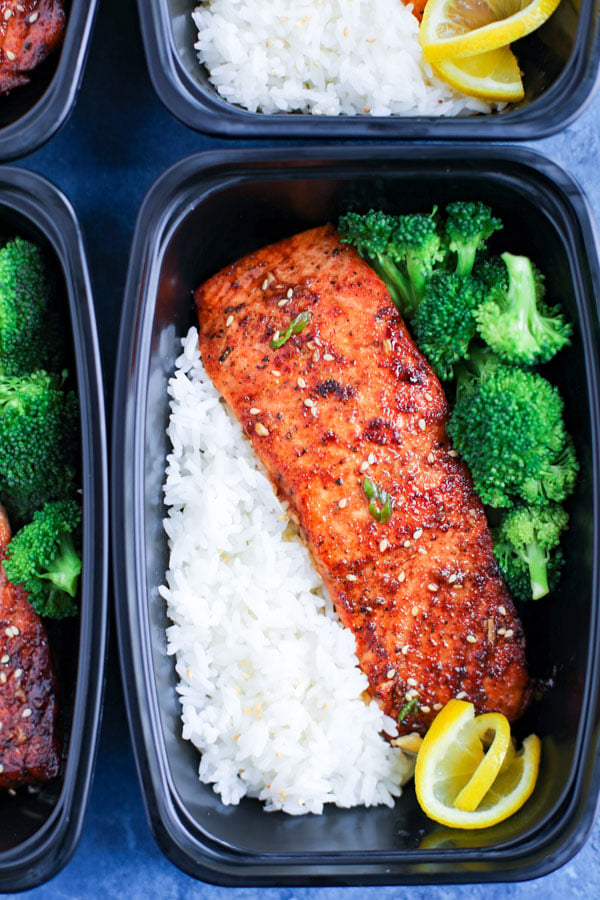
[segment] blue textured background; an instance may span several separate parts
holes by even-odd
[[[19,163],[46,175],[72,199],[83,228],[94,287],[109,410],[110,406],[119,316],[130,243],[137,210],[152,181],[171,163],[193,152],[232,144],[190,132],[169,116],[153,93],[143,59],[134,0],[101,0],[88,66],[75,112],[62,132],[43,149]],[[51,883],[21,896],[52,898],[181,898],[231,898],[232,890],[201,884],[178,871],[159,851],[146,822],[127,731],[118,671],[115,642],[112,634],[104,720],[92,796],[80,845],[68,866]],[[399,897],[445,900],[465,895],[471,898],[529,898],[542,894],[547,898],[600,898],[600,824],[596,825],[582,851],[562,869],[537,881],[520,884],[417,888],[235,889],[236,900],[304,900],[317,897],[321,900],[387,900]],[[600,214],[600,95],[574,125],[560,135],[531,145],[567,169],[582,185],[598,218]]]

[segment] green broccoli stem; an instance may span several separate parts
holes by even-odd
[[[409,277],[412,286],[411,293],[417,303],[421,301],[427,281],[427,277],[424,271],[422,259],[413,257],[409,251],[406,258],[406,264]],[[417,305],[413,301],[413,306]]]
[[[70,535],[66,535],[60,541],[57,553],[47,573],[39,574],[40,578],[50,581],[57,588],[63,591],[73,598],[76,596],[78,578],[81,572],[82,564]]]
[[[526,257],[503,253],[502,258],[507,268],[509,279],[507,294],[510,307],[518,312],[517,324],[519,329],[525,329],[530,321],[531,317],[537,310],[537,295],[536,284],[533,267],[530,260]]]
[[[527,545],[526,559],[528,564],[531,584],[532,596],[532,600],[537,600],[547,595],[549,592],[548,574],[547,569],[548,557],[546,553],[536,541]]]
[[[455,390],[455,395],[457,399],[462,394],[470,389],[473,378],[473,374],[465,361],[460,361],[454,368]]]
[[[376,257],[370,257],[371,263],[386,285],[394,303],[404,316],[410,316],[416,307],[417,303],[411,283],[404,276],[395,263],[388,257],[383,254]]]
[[[461,246],[456,249],[457,255],[457,262],[455,272],[458,275],[467,275],[471,274],[474,267],[477,247],[473,244],[468,246]]]

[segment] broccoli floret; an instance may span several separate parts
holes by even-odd
[[[447,380],[453,377],[455,364],[468,356],[469,346],[476,332],[475,310],[484,298],[484,289],[482,283],[472,276],[463,276],[452,273],[435,273],[426,284],[423,298],[415,314],[413,325],[417,344],[441,379]]]
[[[384,281],[394,302],[404,316],[410,318],[419,304],[427,280],[431,275],[435,267],[444,257],[437,225],[436,208],[429,214],[413,214],[402,216],[394,216],[372,210],[366,214],[350,213],[342,215],[337,226],[344,241],[353,245],[370,263]]]
[[[568,526],[568,513],[560,506],[552,504],[542,507],[518,506],[504,513],[500,526],[494,531],[494,551],[512,594],[520,600],[537,600],[549,593],[552,582],[556,583],[562,562],[562,554],[556,554],[562,532]]]
[[[449,251],[457,253],[456,273],[462,275],[471,274],[475,263],[477,253],[484,250],[487,241],[492,234],[503,227],[501,220],[492,216],[492,210],[482,202],[457,201],[448,205],[446,209],[447,218],[445,226],[445,233]]]
[[[81,522],[81,512],[77,502],[70,500],[46,503],[33,517],[32,521],[15,534],[8,546],[4,567],[7,578],[13,583],[20,585],[28,591],[31,605],[39,615],[54,618],[62,618],[76,614],[77,607],[74,601],[77,594],[78,579],[81,571],[81,560],[75,546]]]
[[[415,301],[410,313],[416,308],[422,298],[425,287],[435,268],[445,257],[437,222],[437,211],[435,207],[430,215],[418,213],[399,216],[391,238],[391,255],[397,264],[405,267],[414,295]]]
[[[484,341],[507,361],[521,365],[532,365],[546,362],[570,341],[571,327],[565,320],[558,307],[548,308],[542,301],[545,292],[543,277],[528,258],[505,253],[501,257],[505,265],[508,276],[508,284],[506,277],[501,278],[492,286],[488,297],[476,312],[478,329]]]
[[[526,602],[533,600],[530,572],[528,566],[514,555],[510,557],[502,557],[497,553],[496,555],[510,593],[514,599]],[[547,566],[547,576],[549,592],[554,591],[559,584],[565,560],[564,555],[559,546],[550,554]]]
[[[340,218],[337,226],[343,241],[354,246],[362,257],[366,258],[385,283],[394,303],[400,308],[411,296],[410,282],[406,276],[399,270],[394,261],[388,254],[391,236],[395,225],[395,218],[380,211],[371,210],[367,214],[347,213]]]
[[[46,263],[39,247],[20,238],[16,238],[0,249],[0,372],[6,376],[27,374],[39,368],[55,368],[60,355],[59,327],[55,314],[49,307],[53,296],[53,287]]]
[[[566,433],[563,425],[548,434],[547,445],[549,450],[541,462],[537,472],[523,479],[520,489],[520,496],[526,502],[533,505],[542,505],[550,501],[562,502],[574,489],[578,468],[575,451],[571,438]]]
[[[0,377],[0,496],[7,507],[12,519],[21,522],[25,521],[47,501],[68,497],[73,488],[78,429],[78,404],[74,392],[62,390],[64,377],[37,370],[30,375],[19,377]]]
[[[473,271],[473,275],[477,277],[484,285],[488,292],[491,288],[508,290],[508,273],[506,265],[500,256],[494,255],[490,256],[485,255],[477,259]]]
[[[561,502],[572,492],[578,468],[571,440],[565,429],[562,416],[563,404],[558,390],[538,374],[499,363],[493,354],[487,359],[482,353],[477,375],[460,370],[456,403],[449,419],[447,429],[457,450],[470,468],[476,491],[484,503],[494,507],[510,507],[519,499],[540,506],[551,501]]]

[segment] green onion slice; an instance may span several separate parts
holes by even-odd
[[[369,501],[369,512],[373,518],[381,524],[385,524],[390,520],[392,513],[392,498],[386,491],[366,476],[363,485],[363,489],[366,496]]]
[[[277,338],[271,340],[270,345],[272,349],[278,349],[284,345],[293,334],[298,334],[303,331],[306,326],[311,322],[311,314],[309,309],[298,314],[290,323],[285,331]]]
[[[419,705],[419,701],[418,698],[413,698],[404,705],[400,711],[398,715],[398,723],[401,724],[406,718],[417,710]]]

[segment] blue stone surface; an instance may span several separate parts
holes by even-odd
[[[83,227],[94,287],[109,411],[116,354],[118,326],[129,248],[137,211],[144,196],[156,177],[170,164],[193,152],[242,144],[220,141],[189,131],[174,120],[156,98],[149,81],[143,57],[134,0],[101,0],[90,57],[77,106],[65,129],[44,148],[18,163],[48,176],[71,198]],[[211,898],[221,900],[231,896],[232,889],[220,888],[194,881],[171,864],[155,844],[146,819],[129,740],[120,683],[115,638],[112,633],[103,726],[92,793],[80,844],[69,864],[48,885],[18,896],[38,898],[127,898],[131,900],[150,898]],[[472,898],[600,898],[600,826],[598,822],[580,852],[561,869],[536,881],[513,884],[425,887],[234,889],[239,900],[313,900],[388,900],[394,898],[441,900],[465,896]],[[584,188],[597,220],[600,210],[600,96],[596,97],[575,123],[559,135],[529,145],[570,171]]]

